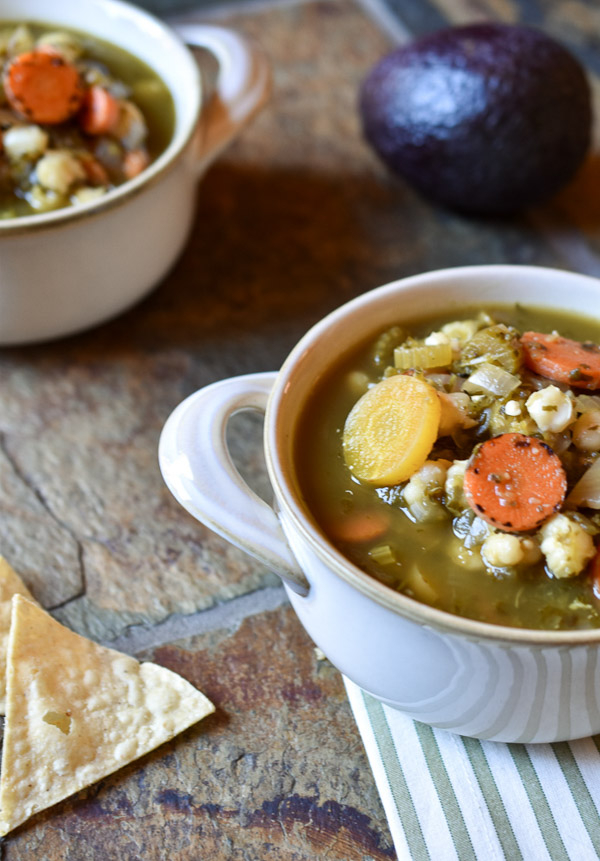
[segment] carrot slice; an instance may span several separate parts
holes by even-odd
[[[389,526],[389,519],[385,513],[371,510],[352,513],[340,518],[334,523],[329,523],[328,531],[334,540],[356,543],[367,543],[381,537],[387,530]]]
[[[131,179],[138,175],[147,167],[150,162],[149,156],[146,150],[142,149],[129,150],[124,154],[123,161],[123,173],[127,179]]]
[[[346,419],[343,435],[343,450],[346,463],[354,475],[360,480],[377,486],[396,485],[406,480],[423,465],[437,437],[441,411],[440,401],[434,388],[415,377],[403,375],[394,375],[379,382],[365,393],[356,403]]]
[[[68,119],[78,111],[83,97],[83,84],[77,68],[56,54],[42,51],[32,51],[18,55],[10,64],[5,74],[4,85],[7,98],[12,108],[35,123],[46,124],[58,124]]]
[[[600,389],[600,346],[591,342],[580,342],[555,335],[550,335],[529,331],[521,336],[524,362],[527,367],[540,375],[576,388],[591,390]]]
[[[95,136],[109,133],[118,123],[120,106],[117,99],[103,87],[93,85],[84,93],[79,120],[79,125],[84,133]]]
[[[566,474],[559,458],[545,442],[519,433],[506,433],[488,440],[480,445],[471,458],[466,470],[464,480],[464,490],[469,505],[482,519],[505,532],[519,532],[535,529],[560,508],[567,490]]]
[[[111,182],[109,176],[104,166],[91,154],[83,153],[79,155],[79,159],[85,171],[87,180],[94,186],[100,186],[107,185]]]

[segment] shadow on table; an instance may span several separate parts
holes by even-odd
[[[556,202],[561,211],[571,223],[575,224],[580,230],[587,234],[591,234],[600,228],[600,153],[596,152],[588,157],[573,180],[558,197]]]
[[[212,345],[266,340],[275,353],[277,344],[286,352],[273,358],[281,359],[306,328],[334,307],[379,283],[379,272],[394,262],[383,258],[410,258],[413,249],[410,221],[402,215],[401,192],[367,174],[349,180],[342,174],[334,177],[289,170],[264,171],[226,163],[215,166],[201,184],[196,219],[184,252],[169,275],[144,301],[109,323],[73,337],[25,349],[32,355],[41,350],[46,355],[84,354],[88,360],[95,355],[116,358],[119,354],[167,348],[200,351]]]
[[[114,320],[80,335],[27,349],[28,357],[73,361],[115,360],[161,350],[177,350],[196,357],[206,365],[218,365],[220,375],[277,368],[304,332],[322,316],[357,295],[390,280],[428,269],[476,263],[535,263],[561,265],[549,254],[546,242],[525,219],[466,219],[433,206],[368,162],[363,170],[324,174],[286,168],[263,169],[224,160],[214,166],[201,183],[197,212],[189,240],[174,268],[145,300]],[[600,195],[590,193],[590,184],[600,190],[600,159],[591,159],[580,176],[549,210],[559,230],[574,213],[595,225],[600,217]]]

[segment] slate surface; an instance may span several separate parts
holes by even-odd
[[[200,386],[235,373],[276,369],[305,329],[338,304],[378,284],[426,269],[474,263],[535,263],[598,273],[599,171],[592,157],[575,183],[544,209],[505,221],[465,219],[433,207],[386,173],[362,140],[356,110],[357,89],[366,71],[393,43],[377,22],[351,0],[328,0],[218,13],[221,20],[258,39],[270,57],[275,77],[271,103],[202,181],[194,230],[180,262],[152,295],[132,311],[100,329],[58,343],[0,351],[0,550],[21,574],[41,603],[78,632],[173,668],[200,686],[217,705],[217,714],[162,749],[37,818],[3,842],[4,859],[204,859],[365,861],[394,857],[387,827],[337,672],[328,663],[318,662],[274,575],[193,521],[171,498],[159,474],[156,453],[160,429],[176,403]],[[529,0],[393,0],[399,31],[421,32],[448,20],[454,23],[487,15],[511,21],[528,14],[553,32],[560,30],[589,65],[595,92],[598,56],[593,5]],[[232,447],[253,484],[266,493],[259,423],[246,417],[232,427]]]
[[[142,654],[176,671],[203,690],[217,706],[216,713],[160,749],[46,813],[42,813],[4,842],[4,859],[16,859],[154,861],[168,857],[180,861],[243,861],[247,859],[299,861],[326,858],[336,861],[359,859],[389,859],[394,857],[362,746],[352,721],[339,674],[326,662],[317,661],[311,644],[288,606],[247,618],[238,628],[219,629]]]

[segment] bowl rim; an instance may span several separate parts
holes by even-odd
[[[392,281],[361,294],[332,311],[310,328],[291,351],[280,369],[268,401],[264,428],[265,454],[268,473],[280,507],[312,550],[327,567],[348,584],[370,599],[398,615],[432,629],[472,640],[494,642],[513,646],[564,647],[597,645],[600,641],[600,628],[580,630],[550,630],[512,627],[470,619],[419,602],[383,584],[351,562],[331,544],[312,518],[294,490],[292,475],[286,469],[279,451],[283,441],[279,412],[298,362],[309,352],[315,342],[324,336],[332,326],[382,296],[441,282],[445,279],[467,278],[473,280],[491,275],[512,277],[521,273],[529,276],[558,277],[597,289],[600,300],[600,279],[566,270],[551,267],[507,264],[485,264],[432,270]],[[557,308],[556,302],[547,306]]]
[[[112,189],[99,199],[74,206],[69,206],[50,211],[0,220],[0,238],[4,235],[28,234],[61,227],[65,224],[102,215],[107,211],[119,206],[132,197],[136,196],[161,180],[166,173],[172,169],[194,138],[201,113],[203,97],[203,86],[201,72],[190,51],[176,30],[150,12],[125,0],[85,0],[89,5],[104,10],[109,14],[124,16],[139,23],[140,28],[147,31],[153,28],[179,52],[182,69],[194,86],[195,96],[190,120],[179,132],[175,129],[165,150],[137,176]],[[61,16],[49,8],[48,15],[44,22],[60,25],[72,29],[73,25],[62,21]],[[0,20],[29,20],[26,12],[22,17],[15,16],[7,17],[0,10]],[[135,53],[123,45],[125,50]],[[176,101],[170,88],[171,97]]]

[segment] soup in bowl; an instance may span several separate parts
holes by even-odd
[[[596,559],[600,516],[600,326],[589,318],[530,307],[526,301],[510,306],[473,307],[406,326],[395,324],[370,340],[320,380],[303,413],[296,441],[296,476],[304,500],[327,537],[348,559],[390,588],[445,611],[486,622],[523,628],[570,630],[600,627],[600,555]]]
[[[86,33],[29,21],[22,23],[14,21],[0,24],[0,114],[2,147],[0,153],[0,220],[13,219],[100,200],[110,191],[142,173],[166,148],[172,137],[174,128],[174,105],[171,93],[161,77],[149,66],[128,51]]]
[[[595,492],[597,377],[600,283],[584,276],[537,267],[482,266],[432,272],[395,282],[363,295],[329,315],[304,336],[278,373],[228,379],[189,396],[169,418],[162,433],[159,455],[164,478],[177,499],[197,518],[280,573],[293,607],[312,639],[341,671],[372,695],[418,720],[467,735],[506,741],[551,741],[585,736],[600,731],[600,631],[595,579],[598,520]],[[224,438],[228,418],[239,409],[265,410],[265,454],[276,501],[272,507],[254,495],[233,468]]]
[[[70,334],[107,320],[142,298],[166,275],[182,251],[193,225],[199,179],[224,147],[232,141],[266,101],[270,87],[270,68],[261,47],[229,28],[210,25],[188,25],[176,31],[138,7],[116,0],[54,0],[0,0],[0,70],[3,82],[1,112],[3,153],[0,159],[0,327],[0,345],[28,343]],[[214,90],[207,91],[202,73],[187,43],[211,53],[217,70]]]

